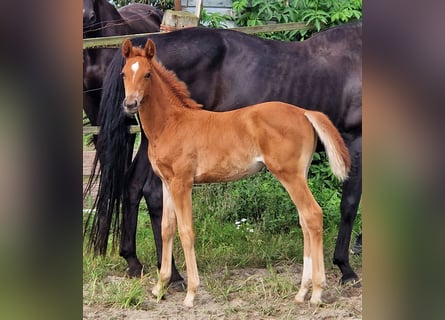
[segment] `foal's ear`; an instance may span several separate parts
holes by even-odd
[[[123,44],[122,47],[122,53],[125,58],[129,58],[131,56],[132,52],[132,44],[130,40],[131,39],[126,39]]]
[[[147,39],[146,46],[145,44],[145,49],[146,57],[150,59],[155,55],[156,49],[154,42],[150,39]]]

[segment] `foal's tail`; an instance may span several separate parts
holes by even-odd
[[[331,169],[335,176],[344,181],[348,176],[351,162],[349,152],[339,132],[327,116],[321,112],[313,111],[306,111],[305,116],[311,123],[324,146],[328,157]]]

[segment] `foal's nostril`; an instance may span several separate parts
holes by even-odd
[[[90,13],[90,18],[89,16],[90,22],[95,22],[96,18],[95,12],[94,11]]]
[[[126,99],[124,99],[123,104],[124,106],[124,110],[128,113],[129,113],[133,114],[137,112],[138,105],[137,101],[130,102]]]

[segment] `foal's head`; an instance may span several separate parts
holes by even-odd
[[[152,69],[152,65],[151,61],[155,54],[156,49],[153,41],[149,39],[146,43],[144,49],[133,47],[131,42],[128,38],[123,44],[122,49],[122,54],[127,59],[121,74],[124,82],[125,92],[125,98],[123,102],[125,113],[134,114],[138,111],[138,108],[146,92],[149,92],[150,80]]]

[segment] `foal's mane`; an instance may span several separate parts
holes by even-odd
[[[151,64],[156,73],[163,82],[168,86],[175,97],[181,102],[184,107],[192,109],[202,109],[203,105],[199,104],[194,100],[190,97],[190,93],[185,83],[179,79],[175,73],[165,68],[160,61],[157,60],[155,56],[151,60]],[[134,55],[139,56],[145,56],[144,50],[140,48],[133,48]]]

